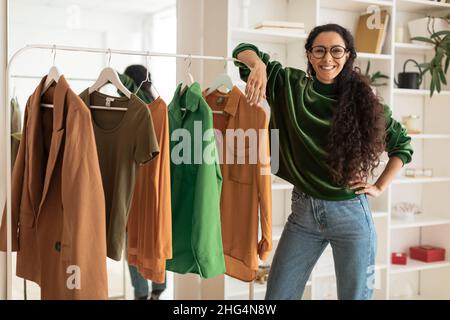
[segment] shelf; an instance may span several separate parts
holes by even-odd
[[[392,56],[387,54],[378,54],[361,52],[357,52],[357,58],[362,59],[382,60],[388,60],[392,59]]]
[[[418,215],[420,216],[415,217],[414,220],[408,221],[410,220],[403,220],[396,218],[392,218],[390,228],[393,229],[397,229],[414,228],[432,226],[448,224],[450,224],[450,219],[436,217],[424,216]]]
[[[396,52],[404,54],[408,54],[408,55],[416,53],[419,54],[424,54],[432,51],[434,47],[432,45],[428,45],[411,43],[400,43],[396,42],[395,45]]]
[[[335,274],[334,266],[324,269],[326,270],[315,271],[313,275],[314,278],[320,278],[334,276]],[[387,265],[383,264],[376,264],[375,266],[375,270],[377,271],[382,270],[387,268]]]
[[[272,190],[289,190],[293,189],[293,185],[292,184],[284,183],[272,183]]]
[[[392,7],[392,1],[380,0],[381,1],[371,0],[343,0],[339,1],[335,0],[321,0],[319,5],[323,8],[342,10],[349,11],[366,12],[368,6],[372,5],[376,5],[382,7]]]
[[[430,96],[430,92],[429,90],[421,89],[404,89],[394,88],[394,92],[395,94],[408,95],[415,95]],[[435,96],[450,95],[450,91],[444,91],[444,90],[439,93],[436,91],[433,96],[434,97]]]
[[[388,215],[388,213],[386,212],[380,212],[374,211],[376,212],[372,212],[372,217],[374,218],[378,218],[387,217]]]
[[[252,41],[259,42],[264,42],[281,43],[288,44],[286,43],[296,42],[300,40],[305,40],[308,35],[306,34],[297,34],[289,32],[266,30],[262,30],[239,28],[231,28],[232,39],[245,41],[252,42]]]
[[[390,273],[393,274],[408,272],[435,269],[439,268],[450,267],[450,261],[446,261],[434,262],[428,263],[408,258],[407,265],[391,265]]]
[[[426,0],[397,0],[397,11],[403,11],[419,13],[433,12],[440,11],[444,9],[450,9],[450,3],[445,3]]]
[[[413,139],[450,139],[450,134],[410,134],[409,136]]]
[[[405,177],[403,178],[399,178],[394,180],[393,183],[396,184],[406,184],[425,183],[431,183],[446,182],[450,182],[450,177],[429,177],[413,178]]]

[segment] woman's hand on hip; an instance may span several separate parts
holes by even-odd
[[[350,181],[350,189],[357,189],[362,188],[361,190],[355,191],[355,194],[367,194],[375,198],[379,196],[383,193],[383,190],[375,184],[371,184],[364,182],[360,180],[356,180],[354,181]]]
[[[248,75],[247,84],[245,90],[245,94],[247,98],[247,101],[250,105],[259,104],[261,100],[266,98],[266,90],[267,80],[266,65],[262,61],[258,61],[251,70],[249,77]]]

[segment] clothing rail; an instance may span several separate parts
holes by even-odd
[[[16,79],[42,79],[43,76],[35,75],[25,75],[20,74],[16,75],[12,75],[9,77]],[[66,80],[73,81],[88,81],[93,82],[97,80],[98,79],[92,78],[73,77],[65,77]]]
[[[17,52],[28,48],[43,49],[64,51],[85,52],[97,53],[112,54],[118,54],[138,56],[149,56],[168,57],[177,58],[194,59],[207,60],[230,61],[240,61],[237,59],[229,57],[211,56],[200,55],[182,54],[178,54],[158,52],[143,51],[121,50],[106,48],[75,47],[73,46],[61,46],[51,45],[31,44],[33,45],[28,45]]]
[[[6,151],[5,153],[7,157],[6,162],[6,216],[7,238],[6,268],[7,274],[7,280],[6,284],[7,290],[6,295],[7,299],[12,299],[12,240],[11,227],[12,227],[11,214],[11,127],[10,123],[11,111],[9,106],[10,96],[10,89],[11,67],[16,58],[25,52],[35,49],[53,50],[56,54],[56,51],[68,51],[75,52],[96,53],[109,54],[109,59],[114,54],[149,57],[150,56],[164,57],[205,60],[228,61],[239,61],[238,59],[226,57],[183,54],[177,54],[158,52],[143,51],[121,50],[106,48],[94,48],[88,47],[66,46],[38,44],[29,44],[14,52],[7,64],[6,71],[6,91],[4,104],[6,108],[4,125],[6,129],[5,140]]]

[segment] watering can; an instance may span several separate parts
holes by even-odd
[[[403,66],[403,72],[398,73],[398,83],[396,79],[394,79],[395,84],[400,88],[411,89],[419,89],[420,85],[422,81],[421,69],[419,65],[416,61],[412,59],[407,59],[409,60],[406,60]],[[420,72],[406,72],[406,66],[408,62],[412,62],[415,63],[418,68]]]

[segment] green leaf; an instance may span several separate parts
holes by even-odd
[[[440,37],[442,35],[446,36],[450,34],[450,31],[446,30],[441,30],[443,31],[439,31],[434,33],[430,36],[431,38]]]
[[[365,75],[369,75],[370,65],[371,64],[370,59],[367,64]]]
[[[382,72],[378,71],[371,76],[374,78],[376,78],[380,76],[382,74],[380,73]]]
[[[446,78],[444,73],[441,67],[440,69],[439,67],[438,72],[439,73],[441,82],[445,85],[447,84]]]
[[[444,71],[445,69],[445,74],[447,74],[450,62],[450,57],[448,54],[445,62],[445,67]]]
[[[411,40],[415,40],[429,43],[434,44],[436,44],[436,42],[426,37],[418,36],[419,37],[415,37],[411,38]]]
[[[431,78],[430,87],[430,97],[432,97],[435,89],[435,81],[434,77]]]
[[[441,82],[439,78],[438,70],[436,69],[434,72],[433,78],[434,76],[435,80],[435,83],[437,92],[439,93],[441,89]]]

